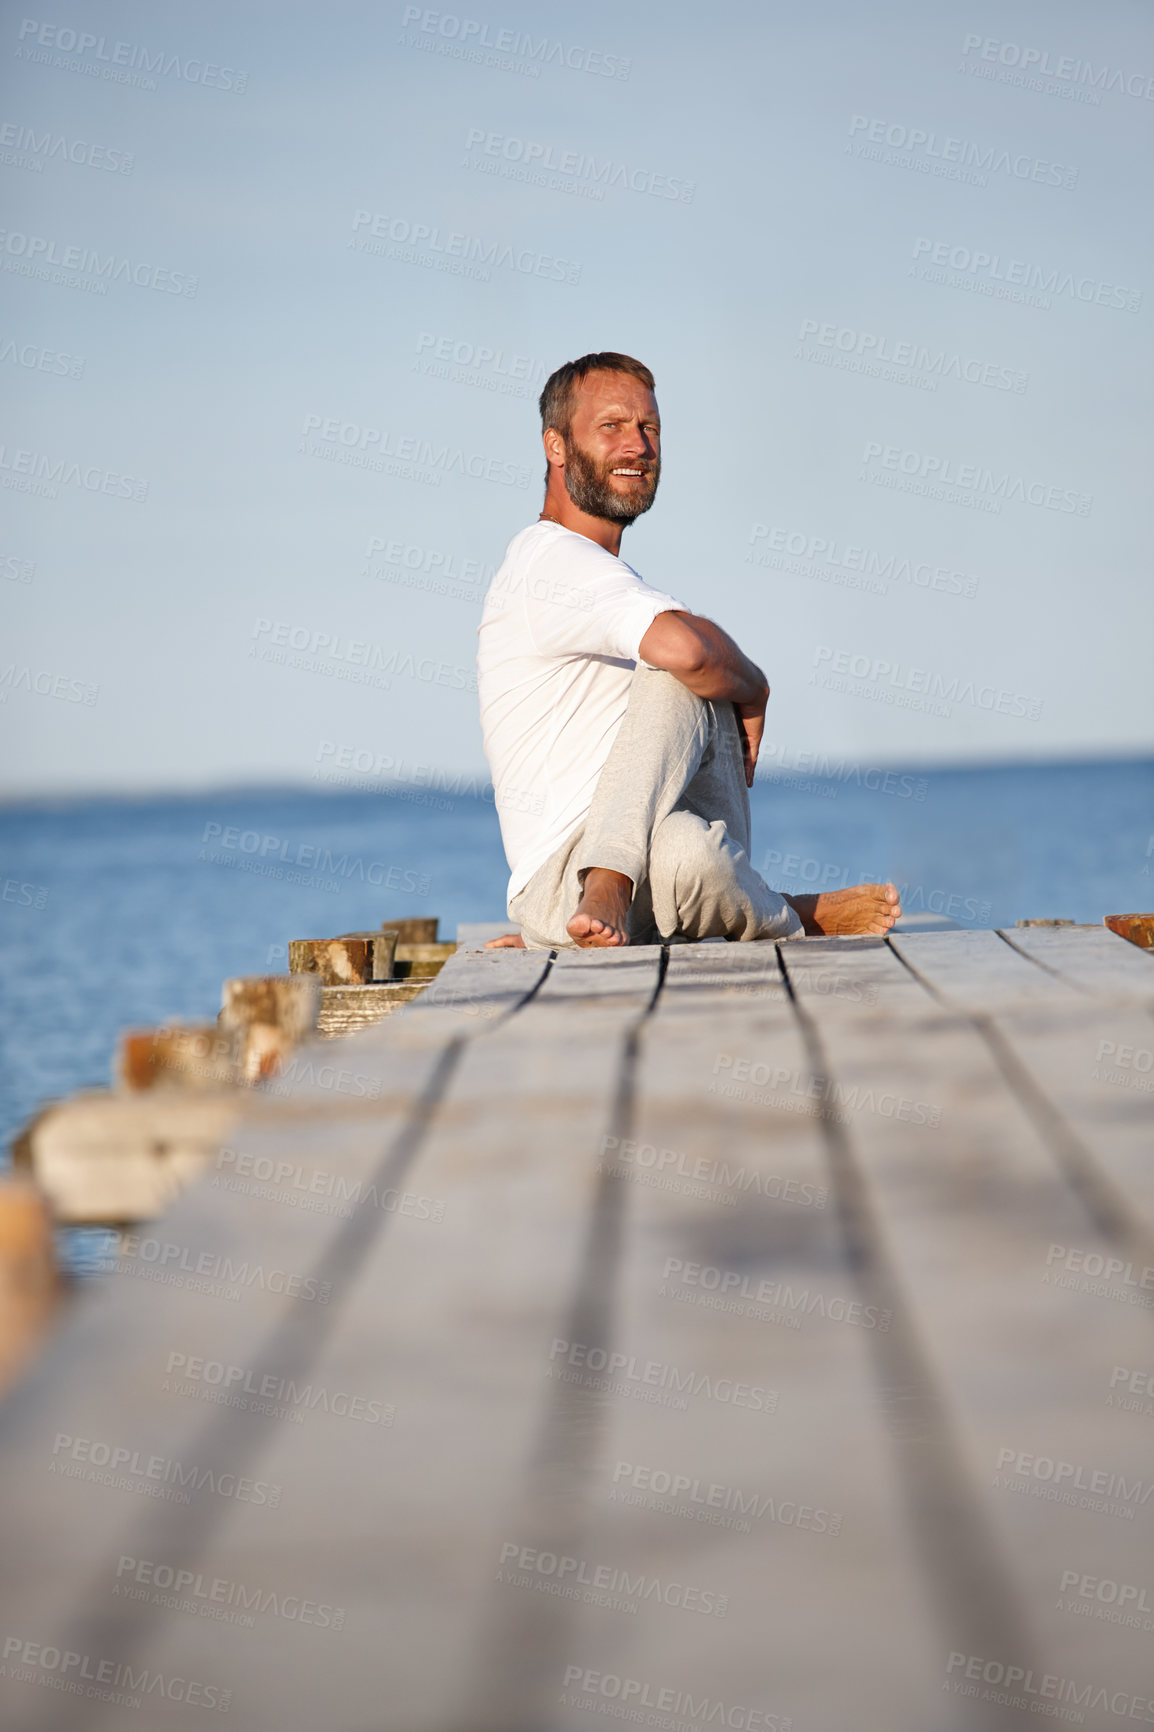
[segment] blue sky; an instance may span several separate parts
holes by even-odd
[[[1154,266],[1146,204],[1154,98],[1154,27],[1140,5],[746,6],[540,8],[480,0],[467,12],[346,5],[175,4],[79,6],[0,24],[3,337],[0,715],[9,793],[306,781],[341,758],[405,779],[420,767],[483,769],[471,673],[481,592],[508,539],[538,514],[543,466],[534,399],[544,371],[589,348],[630,350],[654,368],[666,435],[659,503],[626,537],[622,553],[645,577],[728,626],[770,675],[769,737],[785,756],[837,751],[900,764],[1138,752],[1151,745],[1148,380]]]

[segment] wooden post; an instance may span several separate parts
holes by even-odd
[[[392,978],[396,936],[391,930],[351,933],[324,940],[291,940],[289,946],[289,966],[293,974],[315,974],[323,986],[365,984]]]
[[[439,917],[407,917],[398,919],[387,919],[381,922],[382,930],[396,931],[399,944],[412,944],[435,943],[438,938]]]
[[[34,1179],[59,1224],[119,1226],[158,1218],[177,1195],[211,1166],[235,1132],[243,1111],[254,1111],[251,1099],[242,1088],[181,1090],[163,1087],[140,1091],[82,1093],[44,1107],[12,1142],[12,1159],[17,1171]]]
[[[1104,925],[1118,935],[1143,948],[1154,949],[1154,914],[1133,913],[1121,915],[1108,915],[1103,917]]]
[[[456,943],[402,942],[397,945],[394,964],[394,970],[397,977],[406,979],[429,978],[436,975],[447,960],[456,953],[457,947]]]
[[[34,1185],[22,1178],[6,1178],[0,1182],[0,1392],[13,1381],[31,1355],[47,1325],[59,1299],[60,1285],[55,1256],[52,1223],[44,1197]]]
[[[121,1034],[113,1075],[113,1087],[138,1091],[164,1086],[195,1090],[217,1090],[240,1080],[238,1044],[234,1032],[212,1024],[196,1025],[172,1025],[154,1029],[131,1031]]]
[[[240,977],[225,980],[222,990],[222,1007],[218,1020],[220,1028],[234,1034],[238,1045],[241,1079],[250,1084],[278,1073],[290,1052],[317,1030],[322,988],[317,977],[300,973],[276,976]]]

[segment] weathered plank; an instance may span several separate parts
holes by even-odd
[[[1109,1227],[1123,1248],[1123,1258],[1154,1266],[1154,1023],[1146,1010],[1119,1005],[1095,1007],[1041,1007],[1002,1011],[995,1020],[990,1036],[1006,1070],[1064,1165],[1067,1178],[1083,1195],[1086,1207]]]
[[[944,1723],[921,1569],[908,1535],[882,1414],[873,1394],[867,1335],[889,1321],[859,1293],[834,1203],[830,1170],[805,1046],[785,993],[754,1001],[713,985],[719,965],[747,963],[744,946],[715,960],[699,952],[673,950],[663,993],[641,1039],[630,1128],[608,1152],[624,1219],[613,1342],[621,1368],[609,1376],[577,1372],[602,1397],[608,1420],[583,1530],[568,1542],[589,1583],[604,1569],[609,1590],[556,1606],[559,1637],[508,1677],[509,1691],[539,1667],[540,1724],[582,1728],[601,1705],[601,1678],[627,1676],[651,1691],[708,1703],[719,1724],[763,1714],[766,1726],[845,1724],[844,1669],[855,1677],[860,1725],[933,1727]],[[838,1667],[813,1664],[814,1627],[837,1631]],[[526,1592],[545,1597],[550,1581],[530,1562]],[[872,1603],[890,1609],[886,1622],[868,1616]]]
[[[445,1041],[457,1035],[471,1038],[479,1027],[513,1014],[527,995],[536,991],[551,968],[550,953],[542,951],[505,950],[454,955],[407,1008],[389,1024],[390,1050],[396,1051]]]
[[[709,1724],[899,1732],[1003,1732],[1023,1716],[994,1690],[959,1693],[976,1664],[1051,1675],[1067,1701],[1143,1699],[1141,1631],[1077,1614],[1082,1579],[1142,1583],[1149,1547],[1142,1397],[1154,1269],[1118,1261],[1121,1226],[1080,1175],[1078,1159],[1099,1161],[1126,1204],[1140,1204],[1139,1087],[1079,1075],[1089,1034],[1115,1044],[1114,1070],[1143,1078],[1141,1006],[1099,999],[1074,950],[1058,976],[990,933],[598,952],[460,952],[403,1012],[340,1043],[301,1047],[212,1163],[159,1227],[128,1242],[118,1275],[77,1315],[0,1418],[0,1522],[21,1575],[0,1575],[1,1622],[35,1642],[232,1692],[228,1718],[244,1732],[299,1725],[345,1732],[573,1732],[610,1712]],[[198,1614],[212,1581],[326,1609],[324,1619],[256,1609],[251,1624]],[[22,1732],[63,1732],[74,1700],[4,1676]],[[174,1461],[244,1478],[249,1495],[193,1490],[187,1505],[152,1496]],[[94,1465],[92,1443],[129,1450],[110,1483],[73,1477]],[[181,1595],[154,1597],[157,1566],[193,1572]],[[121,1705],[85,1700],[86,1725],[118,1725]],[[148,1720],[162,1729],[188,1710],[158,1693]]]
[[[358,985],[324,987],[317,1032],[322,1039],[331,1040],[372,1025],[411,1002],[427,986],[424,978],[415,980],[397,980]]]
[[[813,938],[781,946],[783,965],[793,991],[824,1017],[843,1014],[852,1016],[864,1010],[917,1016],[929,1010],[934,1002],[926,988],[882,937],[862,936],[855,937]]]
[[[51,1629],[70,1609],[64,1575],[77,1580],[76,1534],[85,1550],[87,1581],[104,1584],[96,1646],[180,1665],[185,1676],[233,1681],[233,1723],[356,1726],[381,1722],[380,1679],[390,1677],[388,1714],[397,1727],[445,1726],[468,1693],[472,1630],[498,1564],[509,1512],[541,1428],[550,1342],[568,1327],[588,1259],[598,1139],[616,1094],[621,1036],[653,993],[656,955],[643,968],[631,957],[620,970],[613,1001],[596,1012],[587,990],[543,992],[513,1021],[476,1022],[449,1099],[435,1112],[405,1184],[414,1195],[448,1201],[437,1222],[396,1211],[361,1244],[355,1266],[337,1237],[328,1252],[340,1330],[326,1328],[324,1374],[331,1387],[384,1393],[396,1408],[387,1434],[368,1426],[294,1425],[224,1408],[198,1448],[219,1463],[259,1462],[261,1484],[283,1486],[281,1513],[231,1501],[205,1555],[206,1512],[162,1509],[129,1549],[103,1507],[89,1520],[88,1487],[69,1484],[60,1513],[72,1541],[58,1531],[22,1605],[28,1626]],[[304,1641],[287,1646],[275,1619],[242,1631],[112,1597],[116,1559],[128,1549],[133,1557],[202,1557],[215,1577],[312,1595],[347,1611],[346,1634],[334,1635],[327,1666]],[[39,1448],[46,1429],[103,1436],[127,1390],[104,1391],[74,1362],[63,1410],[30,1426],[24,1448]],[[159,1372],[174,1349],[196,1361],[214,1337],[202,1314],[165,1291],[166,1322],[150,1318],[150,1362]],[[140,1378],[138,1353],[131,1434],[140,1449],[167,1448],[190,1403]],[[400,1055],[412,1075],[441,1056],[460,1009],[425,1011],[424,1041],[411,1038]],[[267,1242],[276,1203],[246,1193],[232,1245],[239,1255]],[[270,1360],[245,1319],[229,1343],[229,1360],[257,1371]],[[195,1245],[211,1228],[211,1210],[191,1221],[204,1186],[183,1199],[171,1224]],[[415,1010],[343,1044],[365,1063]],[[292,1213],[293,1239],[322,1231],[315,1218]],[[341,1496],[325,1496],[339,1439]],[[167,1724],[177,1708],[158,1702],[155,1724]],[[292,1253],[297,1267],[322,1267],[301,1249]],[[380,1522],[392,1535],[387,1559],[381,1559]],[[332,1157],[329,1136],[310,1153]]]
[[[1101,926],[1048,929],[1015,929],[1001,935],[1012,945],[1071,984],[1102,996],[1126,999],[1134,998],[1154,1003],[1154,957]]]
[[[632,1009],[639,1012],[647,1006],[658,986],[661,952],[659,946],[635,946],[629,948],[603,951],[574,949],[557,951],[552,969],[534,1003],[566,1001],[574,1008],[620,1003],[623,999],[632,1000]]]
[[[1074,1280],[1062,1286],[1057,1245],[1106,1262],[1118,1253],[1118,1241],[1091,1217],[1044,1125],[1012,1086],[974,1023],[939,1011],[917,1020],[827,1015],[827,1005],[812,997],[801,1004],[812,1017],[843,1121],[838,1129],[868,1205],[872,1237],[890,1269],[925,1355],[938,1415],[945,1415],[991,1569],[1018,1611],[1016,1632],[988,1627],[979,1647],[970,1647],[956,1609],[943,1617],[940,1684],[947,1683],[947,1655],[961,1651],[1028,1668],[1032,1662],[1065,1679],[1116,1679],[1115,1689],[1142,1692],[1143,1667],[1130,1630],[1077,1618],[1058,1587],[1073,1567],[1121,1581],[1138,1580],[1149,1541],[1142,1524],[1149,1455],[1141,1430],[1107,1407],[1114,1365],[1145,1362],[1150,1340],[1150,1313],[1087,1298]],[[910,1418],[925,1424],[925,1392],[913,1389]],[[1138,1486],[1137,1501],[1118,1504],[1118,1485]],[[990,987],[994,999],[1006,992],[1007,976],[1000,968]],[[917,1526],[932,1533],[932,1512],[923,1509]],[[948,978],[948,969],[937,959],[931,978]],[[1070,1503],[1054,1501],[1068,1481]]]
[[[1023,1001],[1071,1001],[1078,989],[1041,967],[991,930],[967,930],[956,933],[919,933],[891,937],[888,941],[900,957],[944,1000],[955,1006],[991,1011],[1002,1006]]]
[[[661,1002],[664,1016],[682,1010],[696,1015],[704,1003],[724,1004],[730,1010],[744,1007],[747,1011],[786,1004],[787,994],[774,942],[756,941],[740,945],[708,942],[700,945],[683,945],[670,947],[668,972],[663,987]]]
[[[150,1674],[183,1664],[172,1656],[186,1622],[173,1595],[142,1604],[122,1596],[135,1584],[116,1575],[122,1556],[183,1568],[201,1557],[218,1524],[250,1511],[264,1527],[244,1572],[228,1579],[305,1601],[324,1601],[323,1564],[297,1552],[289,1575],[271,1574],[260,1545],[284,1523],[301,1516],[261,1460],[270,1441],[303,1405],[302,1423],[320,1426],[333,1450],[358,1428],[309,1407],[307,1370],[289,1390],[294,1371],[329,1330],[357,1186],[371,1183],[380,1165],[381,1145],[404,1124],[411,1104],[399,1110],[374,1103],[369,1124],[318,1122],[262,1142],[258,1135],[235,1146],[217,1173],[181,1198],[158,1232],[133,1235],[102,1289],[86,1298],[0,1417],[0,1448],[8,1470],[0,1490],[6,1536],[24,1559],[19,1574],[7,1573],[0,1590],[6,1628],[47,1643],[55,1630],[67,1649],[113,1664],[143,1660]],[[49,1691],[18,1683],[10,1670],[2,1684],[7,1720],[25,1727],[55,1725],[59,1705]],[[253,1633],[213,1622],[217,1653],[180,1672],[226,1695],[234,1682],[226,1648]],[[199,1372],[201,1365],[243,1367],[248,1393],[221,1387]],[[345,1396],[388,1400],[380,1375],[364,1368]],[[165,1725],[181,1708],[163,1697],[150,1707],[149,1724]],[[435,1054],[408,1062],[413,1085],[435,1068]],[[236,1718],[239,1725],[261,1725],[260,1707],[249,1700]],[[118,1709],[95,1703],[90,1723],[117,1723]],[[276,1616],[266,1623],[278,1642],[299,1633]],[[334,1393],[341,1388],[326,1371],[314,1384]],[[383,1422],[369,1426],[380,1462]],[[116,1340],[112,1362],[104,1363],[99,1344]],[[331,1460],[316,1486],[331,1486]],[[225,1574],[208,1562],[209,1579]],[[373,1201],[368,1210],[391,1221]],[[313,1191],[314,1173],[327,1189]]]
[[[519,935],[520,929],[516,923],[503,921],[499,922],[471,922],[459,923],[457,930],[458,949],[472,951],[482,949],[488,940],[499,937]]]

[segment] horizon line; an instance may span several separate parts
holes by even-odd
[[[365,779],[361,785],[338,786],[312,778],[190,782],[177,785],[152,783],[109,785],[97,787],[69,786],[56,789],[0,789],[0,810],[56,803],[139,802],[162,799],[186,800],[217,796],[228,797],[282,795],[389,797],[395,790],[453,793],[456,798],[480,798],[478,793],[447,789],[437,783],[446,780],[480,782],[480,787],[492,787],[487,765],[484,771],[430,768],[428,782]],[[847,751],[813,750],[800,754],[815,760],[814,767],[776,765],[776,773],[789,776],[808,775],[816,780],[826,779],[815,765],[833,762],[861,764],[880,771],[922,775],[1031,770],[1154,763],[1153,745],[1144,749],[1018,757],[936,759],[928,760],[865,758]],[[771,775],[759,768],[754,784],[772,785]]]

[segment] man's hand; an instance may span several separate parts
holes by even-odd
[[[768,693],[765,698],[749,703],[734,703],[734,709],[736,714],[741,741],[746,783],[749,789],[754,785],[755,772],[764,729],[764,719]]]

